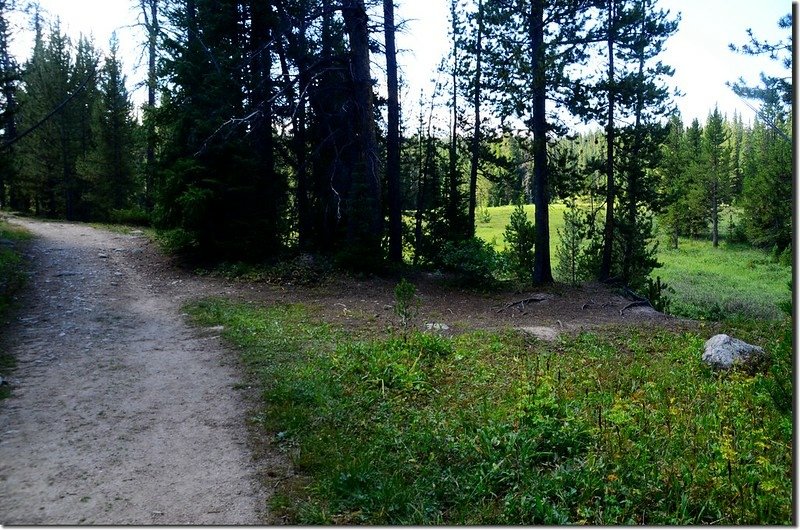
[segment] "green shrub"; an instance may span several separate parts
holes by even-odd
[[[419,300],[416,295],[416,287],[404,278],[394,288],[395,301],[394,312],[400,319],[402,328],[406,329],[418,312]]]
[[[516,206],[504,231],[504,236],[507,246],[504,251],[509,271],[521,285],[526,286],[532,283],[534,261],[535,227],[533,222],[529,221],[521,203]]]
[[[670,308],[671,300],[667,293],[674,293],[674,290],[667,284],[661,282],[661,277],[657,275],[655,283],[649,276],[646,280],[647,293],[646,296],[654,309],[662,313],[668,313]]]
[[[140,226],[150,226],[150,215],[145,209],[139,206],[134,206],[127,209],[122,209],[110,210],[109,219],[111,223],[120,224]]]
[[[195,251],[199,245],[197,239],[193,233],[181,228],[164,230],[159,231],[157,235],[156,240],[164,251],[169,254],[189,254]]]
[[[461,274],[468,280],[485,280],[492,281],[498,266],[498,255],[492,246],[479,238],[474,237],[466,240],[445,243],[440,251],[439,260],[444,268]]]

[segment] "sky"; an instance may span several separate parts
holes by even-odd
[[[751,27],[758,38],[776,41],[783,38],[785,31],[778,28],[777,20],[791,10],[793,4],[787,0],[660,0],[659,6],[681,16],[678,32],[669,39],[661,60],[676,69],[670,83],[684,94],[675,100],[685,122],[698,118],[702,123],[715,105],[730,116],[735,111],[742,115],[745,122],[751,122],[755,113],[724,84],[742,78],[756,84],[760,71],[782,75],[780,66],[765,58],[744,56],[730,52],[728,43],[740,44],[747,41],[746,29]],[[91,34],[98,48],[107,49],[111,32],[116,31],[120,44],[121,56],[128,72],[128,83],[131,90],[146,76],[139,43],[144,39],[135,26],[139,14],[134,0],[39,0],[41,8],[62,20],[62,29],[70,35]],[[406,20],[405,29],[396,39],[401,53],[398,60],[407,86],[405,99],[415,106],[420,90],[430,93],[437,66],[448,49],[448,0],[395,0],[398,6],[396,20]],[[31,48],[31,37],[25,21],[19,17],[12,49],[21,62],[27,57]],[[140,103],[145,98],[143,88],[138,88],[133,96]],[[374,77],[383,75],[376,71]]]

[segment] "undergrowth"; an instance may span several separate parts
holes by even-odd
[[[24,266],[19,244],[33,237],[29,232],[20,227],[12,225],[0,219],[0,325],[4,322],[13,304],[15,293],[24,285],[25,277]],[[4,350],[0,350],[0,375],[5,375],[16,366],[15,360]],[[0,389],[0,399],[8,398],[9,392],[8,386],[2,385]]]
[[[474,332],[452,338],[418,332],[372,340],[357,340],[319,321],[312,310],[295,304],[261,307],[208,299],[187,308],[198,325],[224,325],[224,336],[240,348],[244,363],[263,388],[264,407],[256,419],[275,435],[272,442],[290,453],[296,470],[309,479],[300,486],[285,484],[273,498],[273,507],[294,523],[389,524],[792,524],[792,434],[791,323],[787,318],[770,327],[749,320],[733,324],[726,332],[763,345],[776,359],[767,374],[748,377],[738,373],[717,375],[699,361],[705,335],[628,329],[600,334],[584,333],[554,345],[512,333]]]

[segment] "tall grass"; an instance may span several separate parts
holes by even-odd
[[[704,337],[694,333],[624,331],[605,335],[583,334],[554,345],[510,333],[473,332],[451,339],[429,334],[358,340],[316,320],[314,313],[300,305],[256,307],[209,299],[187,308],[199,325],[225,325],[224,336],[241,348],[243,360],[262,387],[266,405],[258,418],[275,436],[272,442],[290,453],[295,467],[309,481],[284,485],[273,500],[273,508],[286,514],[292,523],[397,524],[790,524],[792,520],[792,433],[791,380],[791,323],[787,320],[768,329],[744,326],[729,332],[764,345],[779,361],[766,376],[717,375],[699,361]]]
[[[723,318],[747,318],[774,319],[780,318],[782,314],[778,304],[791,297],[788,285],[792,275],[791,267],[777,263],[770,254],[744,245],[724,244],[715,249],[709,242],[681,238],[677,250],[661,247],[658,258],[664,265],[652,274],[658,275],[675,290],[671,307],[672,312],[689,317],[716,320]]]

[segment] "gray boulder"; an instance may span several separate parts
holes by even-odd
[[[769,360],[769,356],[761,347],[750,344],[725,334],[718,334],[706,341],[702,360],[712,368],[716,370],[729,370],[733,368],[738,368],[752,374],[764,368]]]

